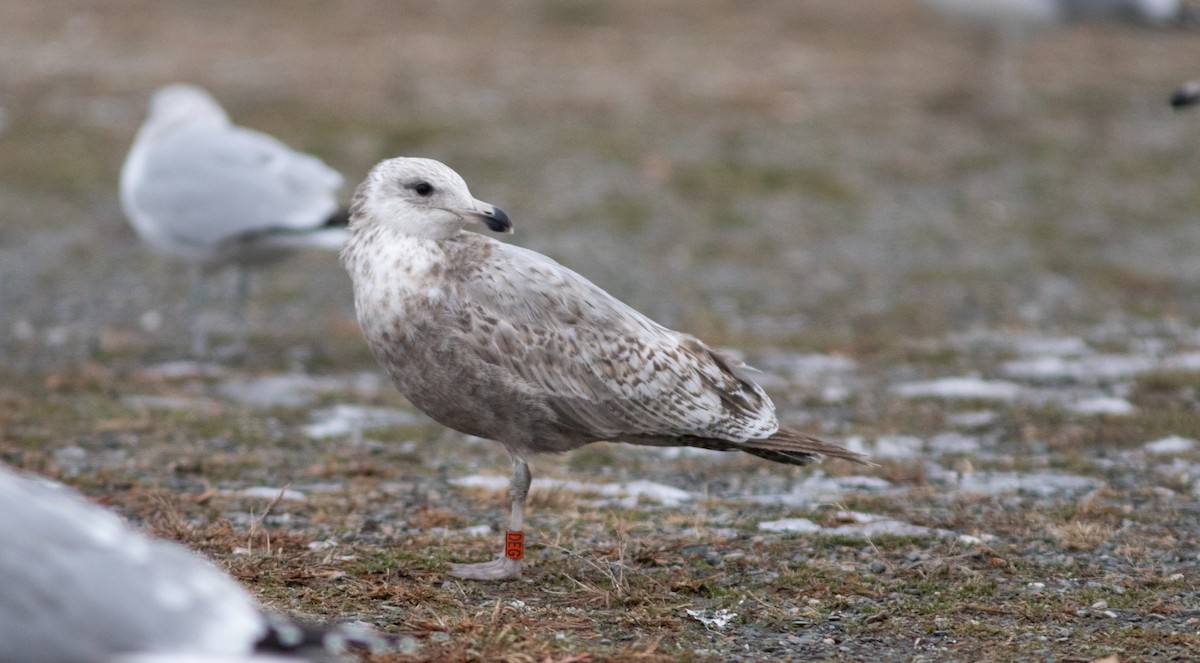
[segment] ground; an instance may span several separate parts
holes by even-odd
[[[362,621],[402,637],[402,651],[375,660],[1056,660],[1191,660],[1200,645],[1200,190],[1195,184],[1200,116],[1172,113],[1165,101],[1200,59],[1198,34],[1098,26],[1032,34],[1020,58],[1020,98],[997,109],[978,35],[906,1],[722,2],[291,3],[51,2],[0,4],[0,460],[71,483],[156,534],[180,540],[227,568],[270,607],[315,621]],[[535,461],[529,532],[531,570],[517,583],[463,583],[447,576],[447,561],[481,561],[500,551],[508,461],[498,444],[454,434],[419,416],[381,377],[356,330],[348,281],[331,253],[305,253],[261,273],[252,305],[252,352],[242,363],[187,362],[186,278],[179,266],[147,253],[121,217],[115,178],[153,88],[180,79],[207,86],[237,120],[320,156],[356,184],[375,161],[400,154],[441,158],[465,176],[475,196],[504,208],[517,224],[513,241],[553,256],[662,322],[738,352],[757,367],[785,422],[873,454],[873,468],[837,462],[799,470],[729,454],[676,452],[605,444]],[[231,336],[226,300],[208,307],[219,340]]]

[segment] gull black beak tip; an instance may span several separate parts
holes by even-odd
[[[490,212],[485,212],[481,215],[484,223],[491,231],[511,234],[513,231],[513,225],[507,214],[499,208],[493,208]]]

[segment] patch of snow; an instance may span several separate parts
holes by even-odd
[[[624,505],[635,506],[639,498],[649,498],[667,506],[676,506],[693,498],[692,494],[672,486],[644,480],[613,484],[597,484],[574,481],[546,480],[542,487],[551,490],[564,490],[581,493],[596,493],[605,497],[622,499]]]
[[[1016,337],[1011,347],[1017,354],[1028,355],[1055,355],[1060,356],[1081,355],[1089,353],[1088,344],[1082,338],[1071,336],[1065,337]]]
[[[1168,357],[1162,361],[1162,368],[1165,370],[1180,371],[1200,371],[1200,352],[1189,352]]]
[[[927,381],[913,382],[897,385],[891,390],[902,398],[927,398],[1013,401],[1021,395],[1023,388],[1016,383],[999,380],[987,380],[974,376],[965,376],[961,377],[948,377]]]
[[[226,373],[225,369],[218,365],[184,360],[163,363],[143,369],[141,373],[148,377],[166,379],[189,379],[213,377],[220,377]]]
[[[948,423],[953,426],[964,428],[980,428],[988,426],[995,422],[999,416],[997,412],[988,410],[982,410],[978,411],[953,413],[947,417]]]
[[[350,391],[363,394],[373,394],[384,388],[382,378],[368,371],[348,374],[316,377],[301,373],[292,373],[246,378],[232,378],[219,385],[217,391],[224,397],[235,402],[256,407],[303,407],[315,401],[319,394],[342,391]]]
[[[1002,365],[1002,372],[1010,377],[1040,381],[1064,381],[1089,382],[1128,379],[1158,368],[1159,363],[1154,357],[1145,355],[1131,355],[1099,354],[1072,359],[1067,359],[1057,356],[1044,356],[1007,362]]]
[[[742,533],[739,529],[724,527],[690,527],[682,530],[679,536],[683,538],[697,539],[708,538],[731,539],[739,537]]]
[[[306,499],[306,494],[298,490],[288,489],[283,489],[266,486],[261,486],[234,490],[224,490],[220,491],[222,495],[235,497],[273,500],[277,498],[284,500],[298,501],[302,501]]]
[[[847,449],[854,452],[864,454],[869,454],[864,437],[860,435],[852,435],[842,439],[842,445]]]
[[[218,403],[208,398],[144,395],[128,395],[121,398],[122,403],[131,406],[159,410],[182,411],[195,411],[214,410],[219,407]]]
[[[425,420],[423,416],[413,412],[391,408],[369,407],[346,404],[339,404],[332,407],[315,411],[310,414],[310,423],[303,428],[304,433],[311,438],[320,439],[347,435],[364,430],[419,424]]]
[[[1067,410],[1078,414],[1093,415],[1130,415],[1136,411],[1136,407],[1126,399],[1113,397],[1097,396],[1099,397],[1085,398],[1067,404]]]
[[[767,351],[754,354],[753,362],[772,372],[786,373],[798,377],[804,377],[825,374],[847,373],[852,372],[858,368],[858,364],[854,359],[838,354],[804,353],[797,353],[784,351]]]
[[[1177,435],[1170,436],[1146,443],[1142,448],[1148,453],[1159,455],[1172,455],[1185,453],[1194,449],[1197,445],[1197,441],[1189,438],[1185,438]]]
[[[649,481],[636,481],[621,483],[598,484],[569,480],[547,479],[534,479],[530,490],[564,491],[578,493],[598,494],[604,497],[622,499],[624,504],[635,505],[638,499],[643,498],[653,499],[666,506],[676,506],[683,502],[693,500],[693,495],[686,491],[667,485]],[[499,490],[508,489],[509,478],[492,475],[472,475],[450,480],[451,485],[467,488],[479,488],[487,490]]]
[[[510,482],[509,478],[495,475],[469,475],[469,476],[451,479],[447,482],[452,485],[463,488],[475,488],[494,491],[501,490],[506,490],[509,486]]]
[[[876,438],[871,454],[873,458],[893,460],[904,460],[917,458],[921,456],[924,450],[924,441],[919,437],[903,435],[884,435]]]
[[[824,529],[822,534],[840,536],[860,536],[869,537],[885,535],[897,536],[930,537],[945,537],[958,538],[958,533],[943,529],[926,527],[904,522],[890,517],[859,514],[870,516],[866,518],[859,518],[854,522]]]
[[[823,402],[830,404],[845,403],[850,397],[852,392],[849,387],[842,385],[827,385],[821,389],[820,397]]]
[[[806,518],[788,518],[771,521],[763,521],[758,523],[757,528],[763,531],[806,534],[820,532],[825,528]]]
[[[24,342],[32,341],[36,336],[36,329],[30,320],[26,318],[21,318],[14,322],[11,328],[12,335],[16,340]]]
[[[458,529],[454,529],[443,527],[432,527],[423,531],[428,534],[443,537],[472,537],[489,536],[494,534],[490,525],[476,525]]]
[[[697,610],[687,609],[686,614],[700,622],[710,629],[715,629],[719,630],[723,629],[730,624],[733,619],[737,617],[737,613],[732,612],[726,609],[710,610]]]
[[[884,479],[878,477],[866,475],[852,475],[838,477],[834,479],[837,484],[847,490],[875,491],[880,492],[888,489],[892,487],[892,483]]]
[[[979,452],[981,445],[978,437],[965,435],[955,432],[944,432],[933,436],[929,441],[928,446],[931,451],[938,454],[973,454]]]
[[[814,474],[795,484],[789,493],[753,495],[745,496],[746,501],[759,504],[776,504],[797,507],[809,506],[815,504],[833,502],[842,499],[845,493],[851,490],[880,493],[892,488],[893,484],[882,478],[871,476],[826,477],[820,474]]]
[[[157,332],[161,327],[163,320],[163,316],[157,310],[153,310],[143,313],[139,318],[139,326],[145,331],[151,333]]]
[[[217,390],[224,398],[237,403],[257,407],[303,407],[316,401],[316,391],[313,386],[313,377],[302,374],[286,374],[247,378],[233,378],[222,383]]]
[[[808,519],[802,518],[793,518],[760,522],[757,528],[762,531],[840,536],[863,536],[867,537],[884,535],[901,536],[923,536],[960,538],[960,534],[947,530],[914,525],[886,516],[856,512],[839,512],[838,517],[851,521],[834,527],[824,527]]]
[[[1077,493],[1095,489],[1102,484],[1099,480],[1089,477],[1051,472],[1037,473],[991,472],[974,472],[963,475],[958,482],[957,488],[963,492],[994,495],[1010,492],[1024,493],[1044,497],[1062,493]]]

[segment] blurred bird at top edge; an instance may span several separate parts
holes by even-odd
[[[208,336],[202,315],[208,277],[220,267],[231,265],[238,271],[233,309],[235,331],[230,356],[245,353],[247,332],[245,308],[249,285],[249,270],[283,258],[296,249],[314,247],[337,251],[345,240],[348,213],[339,206],[336,194],[344,178],[317,158],[294,150],[269,135],[232,124],[226,112],[208,92],[191,84],[171,84],[156,91],[150,100],[148,116],[138,131],[121,171],[120,194],[123,210],[142,241],[159,254],[188,263],[192,272],[192,353],[200,358],[208,354]]]
[[[1110,23],[1164,30],[1172,29],[1193,30],[1200,29],[1200,9],[1179,0],[921,0],[924,4],[952,21],[980,28],[986,32],[988,70],[985,74],[991,108],[1001,113],[1012,112],[1020,106],[1022,91],[1019,61],[1023,46],[1031,33],[1056,27],[1082,23]]]
[[[1196,105],[1200,100],[1200,80],[1194,80],[1183,84],[1174,91],[1170,99],[1171,106],[1178,110],[1188,108]]]

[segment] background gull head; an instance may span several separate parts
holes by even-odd
[[[142,131],[161,133],[178,124],[199,124],[228,125],[230,121],[227,113],[207,91],[197,86],[183,83],[177,83],[162,87],[152,95],[149,105],[149,111]]]

